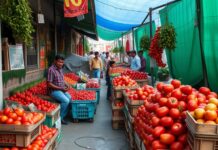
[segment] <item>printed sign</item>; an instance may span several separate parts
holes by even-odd
[[[64,17],[74,17],[83,15],[88,13],[88,0],[64,0]]]
[[[9,49],[10,65],[10,69],[13,70],[23,69],[25,68],[24,64],[23,51],[23,46],[20,44],[16,44],[18,45],[9,45]]]

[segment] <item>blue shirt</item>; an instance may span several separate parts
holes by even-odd
[[[133,70],[138,71],[141,67],[141,60],[140,59],[137,55],[132,59],[130,68]]]

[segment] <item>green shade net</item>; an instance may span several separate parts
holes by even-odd
[[[97,26],[97,31],[98,35],[101,39],[109,41],[117,39],[121,37],[122,37],[122,32],[114,31],[104,28],[98,25]]]
[[[211,89],[218,92],[217,80],[218,68],[218,49],[217,51],[218,45],[218,8],[218,0],[209,1],[203,0],[201,0],[201,7],[202,13],[201,20],[202,28],[201,28],[203,32],[202,33],[202,41],[206,63],[206,67],[208,76],[209,85]]]
[[[160,12],[161,21],[162,25],[166,23],[167,22],[172,23],[175,28],[177,36],[176,37],[176,49],[173,51],[168,51],[167,49],[167,56],[168,64],[170,71],[172,77],[181,80],[183,84],[186,84],[195,85],[202,81],[203,78],[202,65],[200,48],[199,35],[199,31],[197,27],[195,27],[196,17],[197,19],[196,8],[196,4],[195,0],[182,0],[163,9]]]
[[[141,50],[140,45],[141,38],[145,35],[148,35],[146,36],[150,37],[150,24],[147,24],[143,26],[138,28],[134,31],[134,38],[136,49],[137,51]],[[150,66],[150,55],[149,57],[148,52],[147,49],[144,53],[144,56],[146,60],[146,71],[147,73],[151,73]],[[156,29],[155,23],[153,22],[152,22],[152,37],[155,33]],[[155,69],[155,75],[157,71],[157,66]]]

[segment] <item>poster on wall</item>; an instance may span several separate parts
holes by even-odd
[[[13,70],[23,69],[25,68],[24,63],[23,52],[23,48],[22,44],[19,44],[15,45],[9,45],[9,49],[10,65],[10,69]]]
[[[88,13],[88,0],[64,0],[64,17],[75,17],[83,15]]]

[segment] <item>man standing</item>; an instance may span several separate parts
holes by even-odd
[[[141,72],[145,72],[146,66],[146,61],[144,57],[143,56],[143,51],[142,50],[138,52],[140,53],[138,53],[141,61],[141,68],[138,70]]]
[[[93,51],[90,51],[89,58],[89,63],[91,69],[91,60],[95,57]]]
[[[65,84],[64,78],[63,71],[62,73],[62,68],[64,63],[64,59],[62,56],[58,55],[55,58],[54,64],[48,69],[47,82],[49,90],[49,92],[52,98],[53,98],[60,103],[61,107],[60,113],[61,117],[61,123],[64,124],[68,124],[64,119],[68,112],[68,108],[70,103],[71,97],[67,91],[68,91],[70,87],[66,82]]]
[[[136,51],[132,51],[131,54],[132,57],[131,64],[130,68],[135,71],[139,71],[139,70],[141,67],[141,63],[140,58],[136,55]]]
[[[103,66],[101,58],[99,58],[99,52],[95,52],[95,56],[91,61],[91,65],[90,70],[94,71],[93,72],[94,79],[95,78],[101,79],[100,78],[101,71],[103,68]]]

